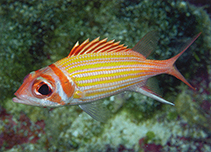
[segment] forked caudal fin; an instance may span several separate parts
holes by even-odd
[[[187,42],[185,44],[181,49],[182,51],[180,53],[173,57],[167,60],[171,67],[169,71],[167,73],[174,76],[185,83],[186,84],[191,88],[195,90],[197,90],[192,86],[187,82],[187,81],[178,70],[174,64],[177,59],[182,55],[195,40],[200,36],[201,32],[200,33],[196,35],[191,39]]]
[[[167,66],[169,66],[169,70],[165,73],[167,73],[174,76],[182,81],[190,87],[195,90],[195,88],[190,85],[187,81],[177,69],[175,65],[174,64],[175,62],[187,49],[199,36],[202,33],[199,33],[187,42],[181,49],[182,51],[180,53],[173,57],[169,59],[164,61]],[[132,90],[143,94],[160,102],[172,105],[174,105],[174,104],[169,102],[158,95],[152,90],[148,87],[147,86],[143,86],[139,87],[137,86],[132,89]],[[153,34],[151,33],[143,38],[145,41],[145,37],[147,37],[147,38]],[[136,46],[135,45],[134,50],[136,50],[136,48],[141,48]],[[149,54],[145,54],[145,57],[149,56],[147,55]],[[142,45],[142,43],[140,42],[138,43]],[[149,46],[148,48],[150,48]],[[153,86],[152,87],[153,89]]]

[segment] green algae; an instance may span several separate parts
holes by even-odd
[[[194,102],[193,101],[193,95],[189,92],[188,94],[187,90],[183,90],[178,96],[176,100],[175,101],[177,113],[180,114],[180,115],[189,125],[194,126],[196,125],[202,128],[208,132],[209,133],[211,133],[211,129],[210,124],[211,126],[210,120],[209,122],[210,117],[200,106],[200,102]],[[206,100],[207,99],[203,97],[200,99],[194,98],[197,99],[199,101],[202,99],[202,100]],[[207,97],[210,98],[210,96]]]
[[[101,123],[94,120],[76,106],[70,107],[62,107],[53,109],[28,106],[11,102],[11,97],[14,92],[20,85],[25,75],[34,70],[38,69],[66,56],[76,41],[82,42],[88,38],[93,39],[97,37],[120,40],[131,48],[145,34],[149,31],[156,30],[160,32],[160,37],[159,46],[150,58],[157,59],[164,59],[169,58],[178,53],[175,47],[179,43],[186,42],[188,38],[202,31],[202,35],[184,55],[177,61],[177,66],[186,78],[190,78],[197,73],[197,69],[208,64],[206,51],[210,47],[210,19],[203,9],[192,6],[185,2],[181,1],[174,2],[170,1],[115,1],[100,1],[96,0],[92,1],[57,0],[49,1],[27,1],[19,2],[11,0],[9,1],[1,1],[0,12],[0,30],[1,34],[0,51],[0,92],[0,100],[5,102],[0,104],[9,112],[13,115],[13,119],[18,123],[18,119],[21,112],[23,112],[34,122],[41,120],[45,120],[45,134],[41,134],[40,138],[36,144],[27,143],[22,145],[16,145],[11,149],[6,151],[21,151],[24,146],[24,151],[105,151],[108,145],[115,149],[121,144],[136,151],[141,149],[138,144],[138,140],[144,137],[148,139],[147,142],[153,142],[165,146],[168,142],[175,143],[179,147],[190,146],[194,147],[194,142],[178,141],[177,136],[190,137],[194,139],[206,138],[209,129],[208,117],[200,112],[198,108],[199,104],[193,103],[193,94],[183,85],[177,88],[180,82],[169,76],[164,76],[158,77],[162,88],[164,89],[164,98],[170,101],[175,101],[176,106],[162,105],[158,102],[136,93],[127,92],[119,97],[105,99],[106,104],[113,114],[111,118],[106,124]],[[180,123],[185,121],[190,125],[186,128],[182,128]],[[182,90],[182,92],[177,94],[176,90]],[[206,128],[201,130],[196,126]],[[174,151],[176,147],[172,147],[171,151]],[[1,128],[1,132],[7,128]],[[164,148],[163,151],[170,151]],[[182,120],[177,119],[181,116]],[[200,121],[203,122],[201,126]]]
[[[146,142],[152,141],[156,136],[154,132],[150,131],[149,130],[146,134],[146,140],[145,138]]]

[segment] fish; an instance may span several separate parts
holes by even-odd
[[[168,74],[173,76],[187,84],[190,88],[195,89],[182,75],[177,69],[175,65],[175,62],[202,33],[199,33],[185,43],[181,49],[179,54],[169,59],[163,60],[158,60],[146,59],[156,47],[159,40],[159,34],[155,31],[151,31],[144,36],[134,47],[130,49],[119,41],[112,40],[108,41],[107,38],[100,40],[100,37],[97,38],[91,41],[88,39],[81,44],[78,42],[74,45],[68,56],[56,62],[38,70],[30,72],[24,79],[23,83],[18,90],[13,94],[17,97],[12,98],[14,102],[34,106],[55,107],[69,105],[77,105],[94,119],[99,121],[104,122],[108,119],[108,110],[97,100],[118,94],[125,91],[132,91],[140,93],[163,103],[174,105],[174,104],[166,100],[153,91],[153,87],[148,87],[147,82],[150,77],[162,74]]]

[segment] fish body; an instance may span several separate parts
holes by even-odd
[[[31,72],[25,79],[21,87],[17,90],[15,94],[17,97],[13,98],[14,102],[38,106],[49,106],[78,105],[86,112],[95,119],[100,121],[104,121],[104,110],[94,101],[117,94],[124,91],[133,91],[141,93],[147,96],[164,103],[173,104],[162,98],[147,87],[147,80],[153,76],[166,73],[172,75],[181,80],[189,86],[194,89],[185,79],[176,68],[174,64],[177,59],[198,37],[200,33],[186,43],[179,54],[170,59],[164,60],[151,60],[147,59],[148,56],[155,47],[159,38],[156,32],[150,32],[143,37],[132,49],[130,49],[123,45],[119,45],[119,42],[109,41],[106,39],[100,40],[97,38],[90,42],[86,39],[80,46],[77,42],[67,57],[60,60],[46,67],[36,71]]]

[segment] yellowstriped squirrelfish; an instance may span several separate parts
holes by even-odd
[[[119,42],[113,42],[115,40],[107,41],[107,39],[99,40],[99,37],[90,42],[88,39],[81,44],[76,43],[70,52],[68,56],[44,68],[32,72],[26,76],[20,88],[15,93],[14,102],[37,106],[47,106],[52,107],[68,105],[77,105],[92,117],[99,121],[104,121],[107,119],[105,111],[99,103],[94,101],[117,94],[124,91],[133,91],[141,93],[158,101],[172,105],[175,105],[160,97],[146,85],[148,78],[164,73],[172,75],[181,80],[190,87],[194,89],[186,80],[177,69],[174,64],[175,62],[195,40],[199,37],[200,33],[188,41],[182,48],[180,53],[170,59],[164,60],[152,60],[146,59],[156,46],[159,39],[158,33],[153,31],[145,35],[132,49],[128,48]]]

